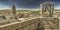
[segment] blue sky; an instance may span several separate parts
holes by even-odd
[[[60,9],[60,0],[0,0],[0,9],[11,9],[13,2],[15,5],[17,10],[18,9],[39,9],[40,8],[40,4],[47,1],[50,2],[54,3],[55,10],[56,9]]]

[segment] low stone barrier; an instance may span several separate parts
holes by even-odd
[[[58,30],[59,28],[59,19],[54,17],[47,17],[49,18],[45,17],[35,17],[37,18],[32,18],[19,21],[15,22],[9,24],[3,25],[0,26],[0,30]]]
[[[39,29],[51,30],[58,30],[59,28],[59,19],[55,17],[43,17],[41,18],[40,16],[40,23],[39,27],[40,25]]]
[[[38,27],[38,25],[37,25],[39,22],[38,18],[32,18],[27,20],[23,20],[16,22],[12,23],[0,26],[0,30],[36,30]]]

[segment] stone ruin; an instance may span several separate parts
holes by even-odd
[[[25,18],[29,17],[29,12],[20,12],[17,14],[17,18]]]
[[[53,16],[54,7],[54,4],[53,4],[49,2],[44,2],[46,3],[42,3],[40,6],[41,16],[44,17],[48,17],[46,16],[51,17]]]
[[[15,19],[17,19],[16,13],[16,9],[14,3],[12,7],[12,12],[13,14]]]
[[[40,6],[41,14],[42,17],[39,16],[38,18],[37,16],[28,18],[27,19],[22,13],[23,17],[25,17],[25,18],[22,18],[20,17],[18,21],[17,19],[19,18],[16,18],[19,17],[21,13],[19,14],[18,15],[18,16],[16,14],[16,9],[14,4],[12,7],[12,11],[13,15],[7,15],[3,18],[4,20],[0,22],[0,30],[59,30],[59,19],[57,17],[53,17],[54,4],[52,4],[49,2],[44,2],[46,3],[42,3]],[[10,20],[12,19],[4,19],[5,17],[10,18],[10,16],[14,16],[12,18],[14,19]],[[47,14],[47,12],[48,12],[48,13]],[[30,15],[30,14],[29,13],[29,15]]]

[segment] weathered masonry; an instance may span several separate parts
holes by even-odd
[[[53,16],[54,5],[53,4],[51,4],[49,2],[45,2],[45,3],[41,4],[41,16],[40,17],[36,16],[36,17],[29,17],[29,18],[19,18],[20,20],[18,20],[16,15],[16,9],[15,9],[15,5],[13,5],[13,7],[12,7],[12,13],[13,13],[14,19],[11,20],[10,18],[9,20],[8,19],[1,22],[0,22],[0,30],[59,30],[59,20],[58,17],[55,17]],[[48,13],[47,12],[48,12]],[[41,17],[42,16],[42,17]]]
[[[32,18],[23,20],[16,22],[11,23],[3,25],[0,26],[0,30],[58,30],[59,28],[59,19],[54,17],[47,17],[49,18],[45,17],[34,17],[36,18]],[[23,17],[23,19],[24,19],[24,18]]]
[[[54,4],[49,2],[44,2],[46,3],[42,3],[40,6],[41,16],[44,17],[48,16],[51,17],[53,16]]]

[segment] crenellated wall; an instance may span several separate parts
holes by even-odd
[[[49,18],[45,17],[34,17],[36,18],[32,18],[25,20],[27,19],[16,22],[4,25],[2,25],[0,26],[0,30],[44,30],[51,29],[49,30],[54,29],[55,29],[55,30],[59,28],[59,19],[54,17],[47,17]]]

